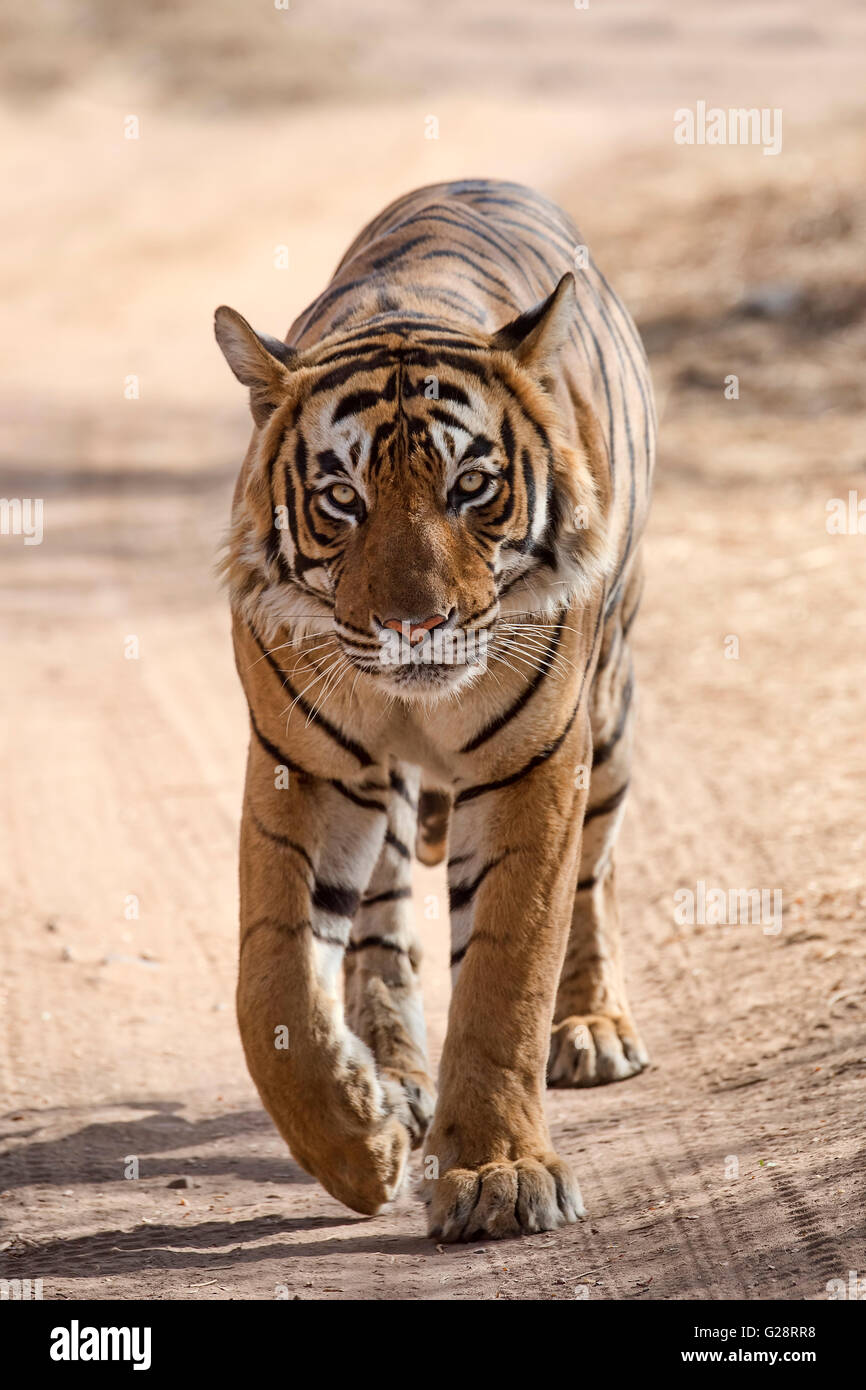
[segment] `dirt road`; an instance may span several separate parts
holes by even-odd
[[[419,133],[427,104],[398,94],[389,113],[369,91],[348,115],[335,97],[279,115],[292,186],[275,187],[272,168],[252,157],[266,117],[248,110],[222,124],[155,101],[139,148],[124,148],[111,123],[135,103],[113,69],[91,74],[90,105],[78,91],[32,109],[27,147],[7,145],[5,181],[21,217],[6,265],[13,316],[2,496],[44,498],[43,545],[0,537],[3,780],[0,1005],[0,1277],[43,1278],[45,1298],[340,1299],[824,1299],[829,1281],[865,1269],[863,1112],[866,1093],[866,830],[864,826],[864,535],[827,531],[827,502],[866,492],[862,425],[866,295],[862,161],[841,4],[837,39],[812,52],[787,7],[790,63],[774,69],[793,106],[788,159],[764,159],[758,150],[679,151],[669,138],[672,76],[645,81],[634,111],[592,86],[580,139],[557,81],[544,108],[443,98],[441,115],[462,122],[460,141],[427,149]],[[604,267],[637,316],[650,352],[662,416],[660,466],[635,648],[640,697],[638,769],[621,839],[619,876],[632,1004],[654,1062],[647,1074],[616,1086],[548,1096],[555,1146],[576,1164],[590,1216],[582,1225],[520,1241],[438,1248],[424,1238],[423,1210],[411,1191],[375,1220],[348,1213],[292,1163],[247,1078],[233,1014],[236,943],[236,844],[247,724],[212,566],[246,432],[242,401],[208,337],[212,306],[225,299],[267,331],[280,332],[330,271],[345,241],[379,203],[412,184],[460,171],[530,178],[574,213]],[[419,870],[417,892],[426,950],[427,1011],[435,1053],[441,1046],[448,1000],[446,894],[438,872]],[[681,924],[675,894],[698,887],[764,891],[782,905],[780,923]],[[588,51],[637,73],[648,35],[601,30]],[[352,165],[370,141],[381,142],[375,169]],[[274,271],[272,249],[290,245],[291,274]],[[16,177],[30,163],[29,193]]]

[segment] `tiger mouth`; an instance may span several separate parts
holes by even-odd
[[[451,653],[443,660],[431,642],[425,642],[402,654],[405,659],[392,661],[372,658],[368,655],[344,649],[351,663],[384,688],[407,695],[416,695],[452,692],[483,671],[486,665],[485,655],[472,651],[467,659],[462,651],[455,660]]]
[[[464,672],[486,666],[488,647],[493,637],[493,630],[491,626],[463,629],[456,627],[433,629],[420,640],[410,640],[406,633],[383,628],[376,644],[358,646],[339,634],[345,655],[356,665],[370,674],[381,674],[416,684],[441,682],[451,672]]]
[[[480,674],[482,667],[480,663],[443,664],[411,665],[394,668],[380,667],[382,686],[407,696],[452,693]]]

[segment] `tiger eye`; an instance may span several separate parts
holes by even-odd
[[[356,499],[356,494],[353,488],[344,484],[336,484],[331,487],[330,492],[333,501],[341,506],[350,506]]]
[[[483,484],[484,480],[484,474],[479,471],[470,471],[461,476],[458,482],[458,486],[462,492],[469,493],[477,492]]]

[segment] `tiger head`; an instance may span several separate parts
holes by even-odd
[[[248,387],[255,429],[237,487],[225,567],[234,609],[269,643],[288,630],[296,639],[331,628],[346,658],[389,689],[409,698],[454,692],[483,669],[485,646],[507,614],[551,616],[597,589],[606,568],[607,465],[598,424],[558,374],[557,359],[574,316],[574,279],[569,273],[546,300],[491,335],[473,334],[448,323],[416,323],[417,315],[342,328],[310,348],[296,349],[254,330],[236,311],[222,306],[216,313],[216,339],[236,377]],[[567,409],[578,422],[577,433],[564,430]]]

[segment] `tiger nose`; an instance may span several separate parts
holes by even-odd
[[[435,614],[423,620],[391,618],[384,621],[382,625],[399,633],[404,633],[407,629],[410,643],[415,644],[423,640],[425,633],[445,623],[447,619],[445,615]]]

